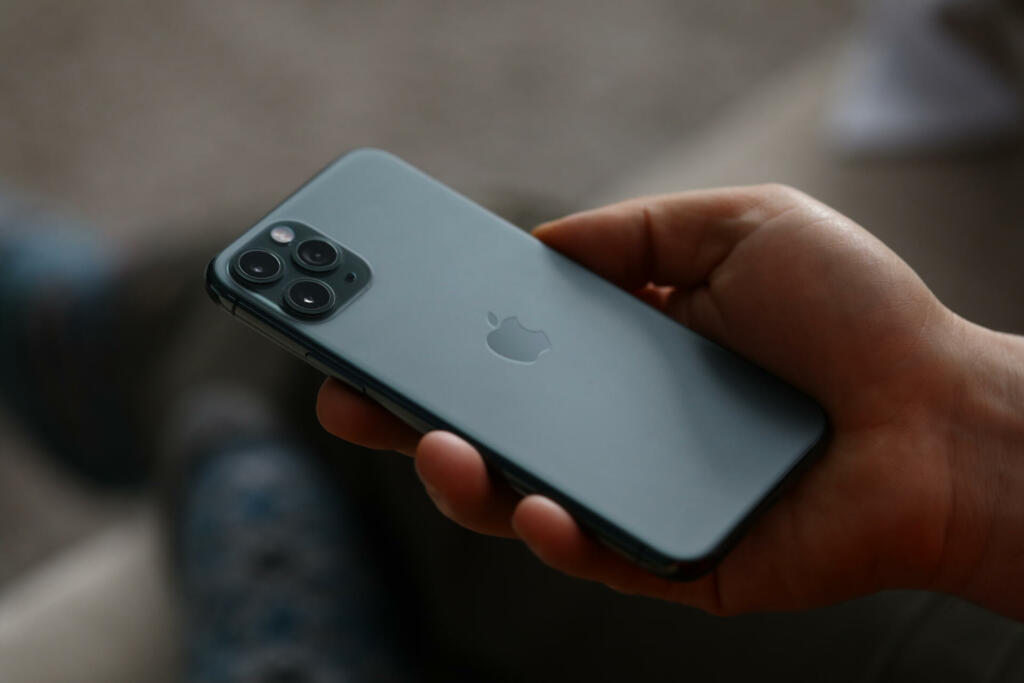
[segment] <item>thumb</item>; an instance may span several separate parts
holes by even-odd
[[[791,202],[795,193],[780,191],[772,185],[687,192],[635,199],[576,214],[538,226],[533,233],[541,241],[625,289],[636,290],[649,284],[687,288],[701,285],[739,242],[766,220],[782,211],[781,202]]]

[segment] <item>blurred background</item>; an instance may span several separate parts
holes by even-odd
[[[822,43],[849,23],[851,4],[788,0],[770,7],[758,2],[696,3],[359,3],[305,2],[146,3],[102,2],[88,4],[5,2],[2,39],[4,115],[0,125],[0,170],[9,181],[55,198],[118,234],[140,239],[152,223],[175,225],[176,232],[205,230],[212,211],[240,208],[259,214],[342,151],[358,145],[390,149],[475,198],[516,193],[575,204],[708,121],[779,68]]]
[[[201,300],[204,260],[336,156],[356,146],[384,147],[523,227],[570,211],[631,195],[732,183],[775,181],[792,183],[852,216],[895,248],[954,310],[989,326],[1024,332],[1021,205],[1019,24],[1013,2],[858,3],[853,0],[566,2],[197,2],[0,0],[0,190],[13,201],[70,221],[124,261],[187,283],[196,303],[180,325],[155,316],[149,334],[175,336],[185,346],[159,367],[144,392],[169,394],[233,372],[299,377],[291,407],[311,415],[316,379]],[[136,483],[111,487],[69,470],[20,419],[0,415],[0,678],[6,681],[178,681],[184,636],[161,525],[167,466],[155,454]],[[682,609],[643,605],[551,576],[517,549],[472,537],[434,518],[406,461],[389,457],[386,464],[359,465],[385,503],[400,501],[390,522],[422,598],[414,619],[441,660],[473,659],[490,680],[540,680],[536,662],[556,662],[551,679],[574,680],[551,639],[562,639],[573,599],[594,602],[605,671],[657,672],[687,659],[687,652],[657,653],[622,644],[622,629],[707,639],[700,647],[728,658],[720,625],[703,625],[697,637]],[[859,661],[870,648],[839,651],[844,634],[882,633],[896,603],[877,601],[850,608],[834,629],[815,614],[789,618],[762,652],[761,665],[782,675],[792,663],[777,653],[817,632],[814,661]],[[507,610],[527,610],[522,623],[547,624],[544,637],[529,628],[491,623]],[[510,566],[531,591],[527,602],[499,578]],[[733,628],[762,639],[766,623],[756,616]],[[30,224],[6,219],[0,242]],[[240,347],[250,349],[244,359],[224,360]],[[149,422],[161,422],[164,408],[154,407]],[[317,446],[344,457],[342,445]]]

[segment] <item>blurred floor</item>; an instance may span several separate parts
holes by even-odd
[[[557,2],[479,3],[398,1],[382,3],[248,0],[171,2],[10,0],[0,5],[0,176],[84,211],[108,231],[148,240],[147,227],[175,225],[175,239],[204,229],[211,209],[243,206],[258,215],[343,150],[368,145],[388,148],[477,199],[497,192],[558,197],[571,204],[689,132],[771,72],[844,26],[852,0],[821,4],[812,0],[706,2],[665,0],[624,3]]]

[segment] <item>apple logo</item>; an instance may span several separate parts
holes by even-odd
[[[492,312],[488,312],[488,320],[493,329],[487,336],[487,343],[490,349],[497,354],[507,359],[522,363],[534,363],[540,355],[552,347],[546,334],[542,331],[525,328],[516,317],[507,317],[499,324],[498,317]]]

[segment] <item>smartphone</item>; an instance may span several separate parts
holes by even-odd
[[[540,492],[561,504],[594,536],[640,565],[662,576],[693,579],[710,569],[753,519],[812,456],[828,429],[824,411],[812,399],[744,359],[693,332],[389,153],[365,148],[343,156],[294,193],[210,261],[206,281],[212,298],[236,317],[317,368],[366,394],[419,431],[442,429],[456,433],[477,447],[494,473],[522,493]]]

